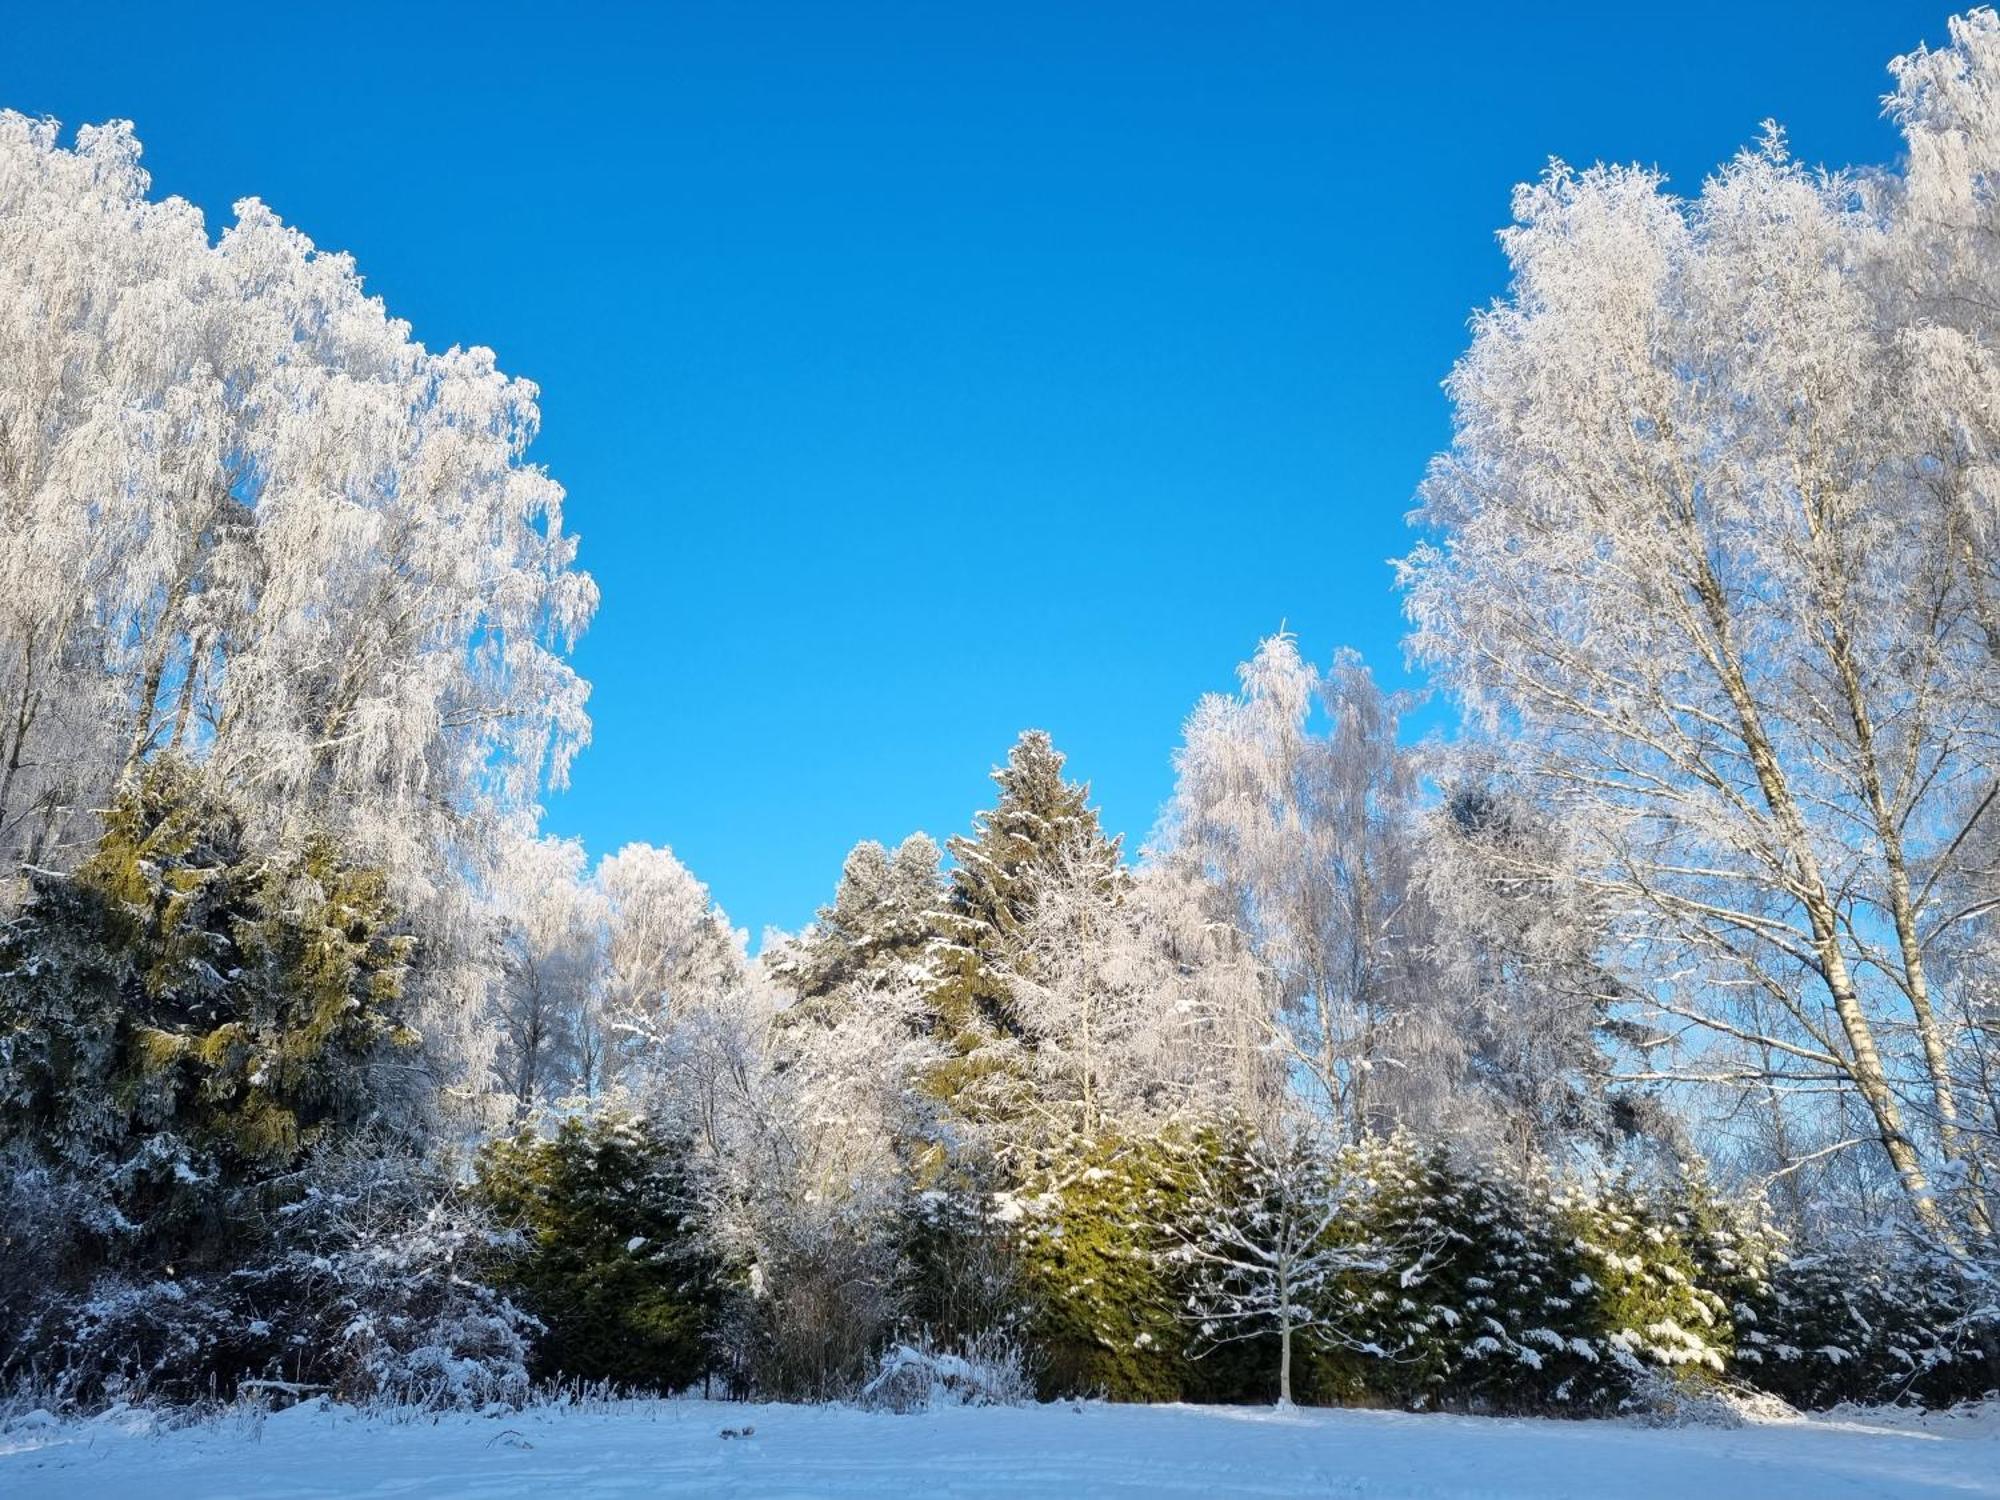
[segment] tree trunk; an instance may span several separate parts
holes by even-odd
[[[25,740],[39,711],[40,695],[33,691],[33,650],[36,631],[31,627],[27,633],[21,657],[22,684],[14,715],[14,723],[5,759],[4,774],[0,774],[0,835],[13,824],[8,815],[15,781],[22,765]]]
[[[1289,1290],[1289,1277],[1281,1270],[1279,1279],[1281,1352],[1278,1406],[1282,1409],[1293,1406],[1292,1389],[1292,1358],[1293,1324]]]
[[[1966,1203],[1968,1218],[1981,1237],[1990,1232],[1977,1184],[1977,1172],[1961,1141],[1959,1112],[1946,1044],[1934,1011],[1899,822],[1888,802],[1873,723],[1847,627],[1848,606],[1844,590],[1837,581],[1827,584],[1828,647],[1855,742],[1857,771],[1886,867],[1890,914],[1896,932],[1903,972],[1901,985],[1911,1009],[1937,1113],[1939,1143],[1947,1160],[1965,1164],[1972,1179]],[[1816,516],[1808,506],[1807,521],[1817,540],[1822,533]]]
[[[131,776],[160,732],[156,722],[157,700],[175,641],[174,625],[189,588],[188,574],[184,569],[171,587],[155,629],[158,642],[148,661],[140,687],[134,721],[119,778],[121,783]]]
[[[1816,964],[1851,1052],[1845,1069],[1871,1113],[1882,1146],[1920,1223],[1947,1245],[1954,1239],[1938,1206],[1920,1158],[1908,1134],[1839,939],[1838,914],[1828,892],[1805,825],[1736,654],[1726,596],[1699,542],[1690,514],[1694,584],[1714,639],[1694,639],[1733,705],[1742,741],[1766,806],[1775,821],[1812,934]]]

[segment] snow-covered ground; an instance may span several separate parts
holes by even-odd
[[[0,1494],[15,1500],[60,1496],[144,1500],[248,1500],[252,1497],[480,1497],[782,1497],[1183,1496],[1551,1497],[1697,1497],[1701,1500],[2000,1496],[2000,1427],[1990,1420],[1813,1420],[1733,1429],[1650,1429],[1618,1423],[1475,1419],[1351,1411],[1109,1406],[961,1409],[902,1416],[820,1407],[745,1406],[686,1401],[401,1422],[303,1406],[265,1418],[238,1416],[161,1433],[135,1414],[79,1424],[17,1422],[0,1439]],[[720,1436],[749,1424],[749,1437]]]

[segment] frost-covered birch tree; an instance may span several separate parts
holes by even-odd
[[[1439,1076],[1435,1053],[1455,1044],[1436,1007],[1426,971],[1425,913],[1415,879],[1417,785],[1414,767],[1396,741],[1399,704],[1379,689],[1358,657],[1345,651],[1324,674],[1303,659],[1291,635],[1268,638],[1240,669],[1241,694],[1209,696],[1190,715],[1176,760],[1178,779],[1161,838],[1166,849],[1194,862],[1238,903],[1239,920],[1281,987],[1272,1035],[1349,1138],[1417,1110]]]
[[[639,1089],[705,1016],[735,1013],[750,979],[743,935],[732,928],[704,885],[668,849],[633,843],[601,861],[594,877],[607,922],[606,970],[603,981],[603,1077]]]
[[[412,1002],[435,1069],[445,1081],[474,1087],[489,1063],[475,1025],[491,943],[469,882],[487,874],[501,831],[565,773],[587,733],[586,690],[566,659],[596,600],[563,524],[563,490],[525,457],[539,421],[534,386],[503,374],[487,349],[428,350],[365,289],[351,259],[322,251],[252,198],[214,241],[198,212],[180,199],[155,200],[129,124],[82,128],[66,147],[54,122],[0,112],[0,860],[66,868],[95,836],[97,813],[149,758],[167,750],[204,763],[263,836],[333,835],[356,858],[383,867],[422,940]]]
[[[1026,1067],[1035,1084],[1026,1110],[1045,1129],[1093,1137],[1107,1125],[1136,1129],[1229,1113],[1256,1120],[1266,1117],[1282,1086],[1266,1026],[1273,998],[1269,975],[1244,938],[1219,912],[1221,895],[1185,862],[1158,861],[1107,878],[1092,845],[1058,849],[1032,874],[1019,951],[1007,969],[1013,1012],[1020,1022]]]
[[[487,349],[428,351],[365,290],[350,258],[323,252],[253,199],[213,244],[198,213],[180,200],[153,201],[130,126],[86,127],[66,149],[53,122],[0,115],[0,506],[0,595],[5,601],[0,817],[16,848],[47,855],[71,815],[99,804],[107,785],[160,747],[202,756],[279,821],[302,816],[330,823],[413,875],[435,876],[441,849],[462,848],[493,808],[527,805],[548,775],[560,778],[587,731],[583,686],[562,656],[596,597],[562,528],[562,490],[523,457],[538,422],[533,386],[501,375]]]
[[[512,1096],[516,1119],[526,1118],[538,1105],[572,1091],[593,1093],[601,1089],[605,1045],[602,1005],[606,927],[603,896],[586,874],[586,855],[579,840],[522,837],[506,848],[500,861],[497,934],[501,949],[495,1018],[500,1028],[497,1084]]]
[[[1665,1073],[1737,1088],[1745,1078],[1853,1093],[1912,1213],[1935,1233],[1988,1222],[1976,1157],[1961,1127],[1953,1036],[1932,956],[1957,916],[1948,900],[1990,799],[1995,718],[1976,576],[1953,539],[1953,506],[1940,502],[1935,403],[1913,396],[1911,356],[1930,336],[1889,316],[1878,285],[1895,240],[1871,184],[1804,169],[1773,130],[1684,202],[1643,169],[1558,167],[1519,192],[1504,243],[1515,275],[1510,295],[1483,315],[1450,383],[1456,439],[1427,479],[1418,520],[1435,535],[1402,565],[1416,654],[1459,699],[1534,800],[1563,826],[1561,846],[1610,924],[1608,951],[1640,1014],[1671,1034],[1705,1037]]]

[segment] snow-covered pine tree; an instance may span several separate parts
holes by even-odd
[[[910,835],[892,851],[872,840],[857,844],[845,859],[833,901],[818,910],[813,925],[773,956],[768,964],[777,981],[797,998],[797,1018],[837,1016],[857,993],[873,990],[885,982],[918,982],[927,974],[927,949],[936,930],[941,896],[940,851],[932,839],[920,832]]]
[[[1708,1383],[1727,1372],[1735,1344],[1735,1324],[1729,1299],[1705,1282],[1693,1244],[1694,1224],[1673,1195],[1641,1182],[1628,1171],[1601,1183],[1572,1183],[1554,1198],[1555,1220],[1579,1255],[1578,1290],[1592,1327],[1611,1363],[1634,1379],[1661,1370],[1678,1383]]]
[[[991,773],[1000,793],[995,807],[976,816],[973,835],[952,837],[947,846],[953,859],[948,897],[939,916],[939,936],[930,944],[934,978],[928,1001],[933,1028],[950,1053],[933,1080],[938,1094],[975,1116],[1006,1112],[1005,1104],[984,1096],[1007,1092],[993,1083],[1011,1071],[1004,1059],[1007,1047],[1034,1043],[1014,1004],[1011,972],[1024,960],[1026,928],[1038,881],[1066,863],[1091,869],[1107,887],[1120,879],[1120,838],[1104,836],[1087,786],[1064,779],[1064,758],[1045,731],[1028,730],[1010,748],[1006,765]]]

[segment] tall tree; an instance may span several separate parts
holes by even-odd
[[[1065,760],[1045,731],[1024,731],[992,776],[1000,794],[995,806],[975,817],[973,835],[952,837],[947,846],[952,858],[948,894],[931,948],[934,979],[929,1004],[940,1039],[959,1054],[961,1065],[940,1083],[949,1093],[984,1074],[992,1059],[975,1057],[984,1048],[1029,1040],[1027,1024],[1014,1002],[1014,975],[1026,960],[1027,929],[1041,884],[1062,872],[1063,880],[1105,890],[1120,879],[1120,840],[1104,836],[1086,784],[1071,783],[1062,776]]]
[[[1210,695],[1190,715],[1176,760],[1178,780],[1163,832],[1167,844],[1195,862],[1237,901],[1241,923],[1281,985],[1272,1034],[1350,1139],[1400,1118],[1435,1112],[1423,1098],[1452,1068],[1438,1059],[1456,1046],[1456,1034],[1438,1013],[1427,964],[1426,910],[1415,878],[1417,783],[1414,767],[1396,741],[1400,703],[1380,691],[1358,656],[1344,651],[1325,674],[1303,660],[1291,635],[1269,637],[1240,669],[1241,695]]]
[[[295,839],[321,830],[385,874],[428,954],[410,997],[439,1074],[475,1089],[489,1064],[473,1028],[490,945],[466,879],[488,871],[500,832],[566,772],[587,733],[586,688],[566,659],[597,598],[563,523],[563,490],[525,456],[539,424],[535,387],[502,374],[489,349],[428,350],[364,288],[348,257],[323,253],[252,198],[216,240],[186,202],[154,199],[129,124],[81,128],[65,147],[54,122],[0,112],[0,857],[11,885],[21,864],[68,869],[93,845],[97,811],[163,751],[210,765],[256,835]]]
[[[600,1076],[611,1081],[621,1077],[638,1086],[688,1024],[714,1012],[730,1012],[749,978],[743,935],[734,930],[703,884],[668,849],[633,843],[601,861],[595,879],[608,929],[602,1008],[604,1036]]]
[[[918,833],[908,836],[893,852],[873,840],[860,843],[846,857],[833,901],[819,910],[811,927],[771,955],[772,971],[805,1010],[821,1015],[838,1014],[881,985],[918,981],[927,971],[929,942],[937,930],[943,893],[940,849],[926,834]]]
[[[605,900],[596,884],[585,877],[585,853],[579,840],[522,837],[510,845],[501,861],[496,893],[500,908],[496,931],[501,948],[495,1017],[500,1028],[497,1082],[512,1098],[516,1120],[525,1119],[537,1106],[572,1089],[588,1093],[602,1088],[606,1047],[603,1007],[606,930]]]
[[[1403,564],[1415,648],[1566,830],[1563,847],[1615,924],[1608,947],[1640,1012],[1775,1059],[1790,1080],[1853,1091],[1914,1215],[1941,1235],[1954,1215],[1981,1234],[1989,1217],[1964,1131],[1932,950],[1954,917],[1942,899],[1987,808],[1995,725],[1975,596],[1934,489],[1933,413],[1911,398],[1906,339],[1872,284],[1888,242],[1858,183],[1804,170],[1774,131],[1682,203],[1645,170],[1557,168],[1516,195],[1512,295],[1478,318],[1472,347],[1454,371],[1455,445],[1433,465],[1419,519],[1437,534]],[[1712,1051],[1684,1066],[1688,1078],[1734,1078],[1742,1059]]]
[[[1516,1162],[1553,1157],[1584,1140],[1609,1144],[1616,1124],[1636,1128],[1652,1118],[1633,1095],[1615,1094],[1607,1045],[1613,1007],[1622,997],[1620,982],[1599,960],[1607,923],[1561,848],[1561,831],[1507,788],[1501,769],[1489,766],[1487,779],[1465,780],[1425,816],[1418,875],[1431,915],[1431,967],[1436,988],[1460,1039],[1461,1134],[1510,1147]],[[1446,768],[1462,777],[1476,770],[1465,756],[1453,756]],[[1642,1058],[1648,1035],[1634,1034]]]

